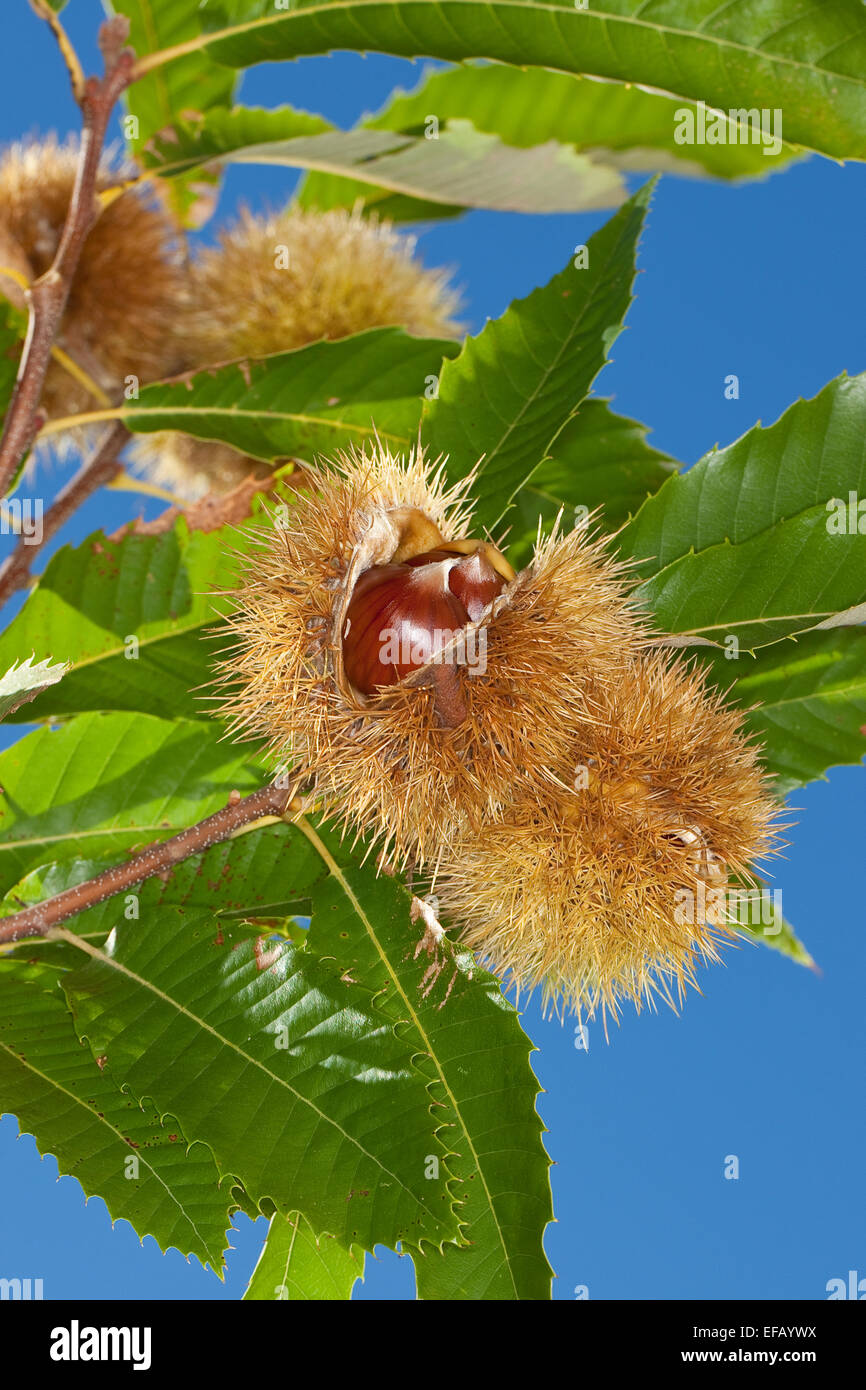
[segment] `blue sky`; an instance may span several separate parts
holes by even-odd
[[[537,1005],[527,1007],[523,1024],[536,1045],[557,1218],[546,1238],[559,1300],[572,1298],[579,1284],[594,1298],[823,1298],[827,1281],[855,1269],[866,1277],[866,1216],[862,1199],[864,1016],[864,916],[860,874],[864,821],[863,771],[847,767],[791,797],[799,820],[775,877],[786,911],[822,969],[819,976],[745,943],[701,978],[703,994],[692,993],[682,1013],[627,1015],[606,1044],[600,1024],[590,1026],[588,1053],[576,1048],[573,1025],[544,1020]],[[689,464],[716,443],[725,444],[760,420],[770,424],[796,397],[813,395],[835,374],[864,371],[862,237],[866,169],[813,158],[765,181],[737,187],[665,177],[660,183],[641,249],[637,299],[596,390],[614,396],[616,409],[653,425],[652,442]],[[113,1231],[104,1207],[57,1171],[9,1116],[0,1121],[0,1173],[6,1198],[0,1218],[0,1276],[43,1277],[46,1297],[238,1298],[257,1257],[265,1226],[239,1217],[225,1285],[174,1251],[165,1256],[121,1222]],[[473,331],[558,270],[608,214],[545,217],[475,213],[424,231],[419,245],[427,263],[455,265]],[[403,61],[343,55],[251,70],[242,93],[249,104],[293,103],[345,125],[382,104],[393,85],[413,86],[421,69]],[[0,71],[0,140],[78,125],[54,44],[23,0],[3,8]],[[246,167],[228,173],[216,224],[243,198],[254,207],[279,206],[295,182],[292,173]],[[135,496],[103,493],[81,511],[60,538],[68,542],[160,507]],[[357,1298],[408,1299],[415,1295],[411,1263],[380,1251]],[[96,0],[71,0],[65,19],[81,53],[95,69]],[[724,377],[739,375],[740,398],[725,400]],[[739,1156],[740,1179],[724,1179],[726,1156]],[[59,470],[42,483],[47,497],[62,478]]]

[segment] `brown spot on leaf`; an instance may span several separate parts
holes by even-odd
[[[257,937],[255,941],[254,948],[257,970],[260,972],[273,966],[280,957],[281,953],[281,947],[278,942],[270,951],[265,952],[263,943],[265,939],[264,937]]]

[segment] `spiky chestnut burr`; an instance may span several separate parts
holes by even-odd
[[[602,687],[619,681],[624,663],[642,640],[642,627],[631,609],[622,571],[581,532],[542,541],[531,564],[516,577],[496,550],[471,538],[465,483],[452,489],[420,453],[401,461],[379,447],[371,454],[347,455],[313,481],[311,493],[296,498],[282,527],[263,532],[236,600],[234,649],[224,663],[224,693],[219,702],[235,730],[266,738],[279,762],[292,759],[315,774],[318,795],[342,823],[377,839],[398,860],[435,858],[464,822],[477,827],[500,814],[519,786],[549,795],[577,727],[593,720]],[[386,658],[382,644],[400,638],[402,617],[419,618],[406,577],[415,568],[422,588],[439,587],[434,626],[454,635],[434,643],[436,660]],[[384,604],[365,617],[362,606],[380,566],[398,569],[398,622]],[[375,684],[375,667],[395,666],[382,685]]]
[[[725,895],[731,876],[749,883],[749,867],[775,848],[778,810],[759,765],[757,750],[743,735],[741,717],[682,660],[651,650],[631,658],[621,684],[602,689],[594,723],[577,732],[557,789],[543,802],[518,792],[501,823],[476,832],[466,829],[443,858],[434,886],[444,915],[480,957],[527,992],[540,986],[545,1004],[592,1017],[599,1006],[616,1019],[622,999],[680,998],[700,962],[718,959],[718,945],[732,934],[736,915]]]
[[[179,361],[172,331],[183,302],[184,281],[175,228],[156,198],[129,191],[107,204],[86,239],[56,342],[112,400],[119,396],[128,375],[145,382],[178,369]],[[0,157],[0,263],[30,282],[45,272],[53,261],[74,187],[79,151],[75,141],[62,144],[51,138],[10,146]],[[48,368],[41,404],[50,418],[78,414],[101,403],[57,361]],[[19,281],[0,272],[0,291],[21,307],[24,293]],[[125,172],[106,163],[99,180],[100,190],[117,183]]]
[[[259,357],[297,348],[322,339],[338,339],[377,326],[400,325],[415,336],[456,336],[459,299],[443,270],[426,269],[415,256],[415,238],[398,234],[389,223],[356,212],[293,209],[279,216],[261,217],[246,211],[221,236],[218,246],[200,251],[189,268],[189,310],[179,321],[184,371],[245,357]],[[222,445],[214,445],[177,434],[161,434],[138,440],[134,455],[148,475],[189,497],[211,490],[228,490],[251,473],[270,471],[269,466]]]

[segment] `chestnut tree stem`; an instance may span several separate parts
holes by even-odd
[[[233,799],[221,810],[168,840],[154,842],[127,862],[104,871],[92,879],[62,892],[54,897],[0,920],[0,944],[15,942],[24,938],[49,935],[53,927],[112,896],[172,867],[212,846],[229,838],[240,828],[266,816],[283,817],[293,799],[295,790],[271,784],[245,797]]]
[[[133,79],[135,55],[126,45],[129,29],[128,19],[117,15],[101,26],[99,40],[105,67],[104,75],[79,82],[72,67],[73,87],[82,112],[83,122],[78,168],[66,220],[52,266],[31,285],[27,293],[29,321],[18,373],[0,441],[0,496],[5,495],[40,426],[39,403],[52,350],[86,238],[98,216],[97,179],[110,116],[119,97]]]

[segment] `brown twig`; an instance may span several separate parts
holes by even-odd
[[[31,565],[39,551],[60,529],[82,504],[100,487],[110,482],[123,468],[119,455],[130,436],[125,427],[118,422],[110,428],[91,457],[59,492],[43,520],[41,537],[37,543],[29,543],[22,538],[12,553],[0,566],[0,605],[4,604],[11,595],[27,584]]]
[[[241,799],[233,792],[226,807],[168,840],[154,842],[126,863],[112,867],[90,880],[60,893],[54,897],[0,920],[0,944],[48,934],[54,926],[118,893],[135,885],[230,837],[243,826],[267,816],[284,816],[295,792],[272,784]]]
[[[96,185],[108,124],[117,99],[133,79],[135,55],[126,45],[130,22],[120,15],[104,23],[98,36],[105,67],[103,78],[91,77],[84,82],[79,99],[83,122],[79,162],[72,196],[54,262],[28,290],[29,322],[18,373],[0,442],[0,496],[5,494],[40,425],[39,404],[52,349],[84,243],[99,213]]]

